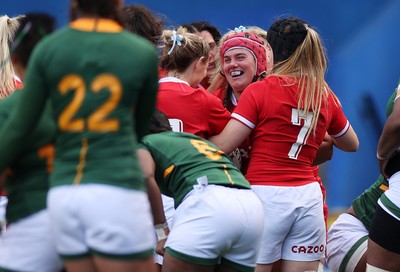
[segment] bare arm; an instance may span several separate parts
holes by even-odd
[[[336,147],[344,151],[349,152],[356,152],[359,146],[359,141],[357,135],[351,125],[350,125],[348,130],[342,136],[335,138],[332,137],[333,143]]]
[[[248,137],[251,132],[251,129],[242,123],[234,119],[231,119],[220,134],[212,137],[208,139],[218,146],[221,150],[227,154],[229,154],[236,148],[243,143],[246,138]]]
[[[400,99],[396,99],[393,106],[393,110],[389,117],[388,117],[383,129],[382,133],[378,142],[377,154],[379,166],[381,172],[387,179],[387,176],[384,171],[386,167],[388,160],[395,154],[397,150],[400,145],[400,103],[396,100],[400,100]],[[399,90],[398,93],[399,96]]]
[[[207,89],[208,92],[212,94],[219,89],[227,85],[227,83],[226,79],[223,75],[219,74],[218,74],[212,81],[210,85]]]
[[[166,223],[166,218],[164,212],[162,200],[160,191],[155,179],[154,172],[155,174],[155,163],[150,153],[146,150],[142,149],[138,149],[137,154],[142,167],[146,182],[148,192],[148,196],[152,211],[154,219],[154,225],[162,225]],[[164,246],[167,238],[158,240],[156,251],[158,254],[163,255],[164,253]],[[169,235],[169,230],[168,226],[164,229],[165,235]]]
[[[326,133],[324,137],[323,141],[317,151],[316,158],[314,159],[313,166],[315,166],[323,163],[332,159],[333,153],[333,142],[332,137],[328,134]]]

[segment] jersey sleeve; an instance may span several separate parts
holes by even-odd
[[[335,138],[337,138],[345,134],[349,128],[350,124],[347,118],[344,113],[341,105],[338,99],[331,93],[329,93],[329,97],[328,97],[330,105],[331,111],[331,115],[332,117],[330,125],[328,129],[328,134]]]
[[[158,88],[158,58],[155,49],[150,52],[148,62],[149,67],[147,74],[147,79],[139,95],[138,101],[135,113],[135,131],[137,136],[138,142],[147,133],[148,127],[155,108],[157,94]]]
[[[397,88],[392,94],[387,103],[386,110],[386,117],[389,117],[393,110],[394,100],[397,94]],[[398,88],[400,88],[400,83],[399,86]]]
[[[47,92],[43,74],[45,67],[43,57],[44,48],[38,45],[34,50],[30,60],[26,74],[26,80],[24,85],[24,89],[17,91],[21,92],[6,122],[1,126],[0,133],[1,140],[0,143],[0,171],[2,171],[18,157],[21,152],[23,147],[22,143],[36,125],[45,106]]]
[[[20,95],[20,92],[16,91],[12,96],[9,96],[2,100],[0,100],[0,130],[5,124],[7,119],[8,119],[10,111],[11,111],[12,107],[10,107],[11,103],[10,104],[11,100],[15,100],[16,97]]]
[[[249,85],[243,92],[241,96],[237,106],[232,115],[232,119],[233,118],[247,126],[252,129],[254,129],[257,123],[258,117],[258,109],[259,107],[258,102],[261,98],[256,97],[257,93],[261,93],[259,88],[263,88],[260,82],[256,82]]]

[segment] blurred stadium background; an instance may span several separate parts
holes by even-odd
[[[378,173],[376,157],[376,147],[385,119],[385,109],[387,100],[396,87],[400,74],[400,33],[398,29],[400,14],[400,0],[381,0],[347,1],[343,0],[329,1],[310,0],[296,1],[282,0],[276,1],[268,0],[194,1],[181,0],[171,1],[131,1],[125,0],[126,4],[143,4],[164,18],[167,27],[172,28],[184,23],[200,20],[205,20],[215,25],[223,33],[240,25],[248,26],[253,25],[267,29],[274,20],[281,16],[291,15],[300,17],[317,29],[323,38],[328,52],[329,62],[327,81],[340,99],[345,111],[360,139],[360,149],[355,153],[345,153],[335,149],[333,160],[322,165],[321,172],[324,183],[327,188],[327,200],[332,214],[347,208],[355,197],[377,179]],[[30,12],[47,12],[56,16],[59,28],[68,23],[69,0],[64,0],[9,0],[0,2],[0,15],[13,16]]]

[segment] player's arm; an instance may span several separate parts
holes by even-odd
[[[359,141],[357,135],[351,125],[349,125],[349,127],[347,131],[342,135],[338,137],[332,137],[333,144],[338,148],[344,151],[349,152],[354,152],[358,150],[359,145]]]
[[[20,90],[12,94],[20,96],[16,100],[15,107],[12,108],[10,115],[1,127],[0,130],[0,172],[8,166],[18,157],[24,147],[23,143],[35,126],[40,117],[46,101],[46,98],[43,89],[37,88],[35,84],[28,85],[29,83],[27,80],[24,90]],[[29,85],[31,88],[27,89]]]
[[[323,163],[332,159],[333,153],[333,143],[332,138],[327,132],[324,137],[323,141],[319,147],[317,151],[316,157],[313,163],[313,166],[315,166]]]
[[[138,149],[137,153],[142,169],[143,173],[145,177],[149,200],[151,207],[153,215],[156,232],[158,240],[156,250],[157,254],[164,255],[164,247],[167,237],[169,233],[169,230],[164,212],[162,200],[160,191],[155,179],[154,172],[155,174],[155,163],[151,155],[147,150],[143,149]]]
[[[148,134],[148,127],[152,116],[154,112],[157,94],[158,88],[158,58],[155,48],[153,54],[149,54],[148,65],[147,78],[143,87],[140,92],[135,111],[134,115],[135,121],[135,131],[137,136],[137,140],[140,141],[144,135]]]
[[[14,161],[19,155],[24,147],[23,143],[37,123],[45,105],[47,98],[47,86],[45,82],[45,69],[48,65],[44,59],[43,54],[47,50],[41,45],[35,46],[35,48],[30,58],[26,72],[24,89],[14,92],[10,99],[14,95],[15,102],[10,114],[10,115],[0,129],[0,171],[2,171]]]
[[[245,141],[245,139],[249,136],[251,132],[251,128],[238,121],[235,119],[231,119],[226,126],[222,132],[218,135],[209,138],[209,142],[210,141],[217,145],[221,150],[227,154],[231,153],[232,151]]]
[[[208,92],[212,94],[216,92],[219,89],[226,86],[227,85],[227,81],[225,77],[225,76],[220,73],[218,73],[213,79],[210,85],[207,89]]]
[[[396,98],[393,106],[393,110],[389,117],[388,117],[383,129],[382,133],[378,142],[377,153],[378,161],[381,173],[387,178],[384,170],[386,166],[389,159],[396,153],[398,148],[400,145],[400,104],[398,100],[400,99]],[[398,88],[397,95],[398,98],[400,94],[400,88]]]
[[[0,102],[0,130],[5,123],[9,116],[9,113],[11,109],[12,103],[6,103],[11,101],[10,100],[10,99],[14,101],[17,96],[19,96],[19,90],[13,93],[13,96],[10,96],[1,101]],[[5,170],[1,172],[0,173],[0,191],[1,193],[4,189],[5,191],[6,181],[6,170]],[[0,228],[1,230],[1,225]]]

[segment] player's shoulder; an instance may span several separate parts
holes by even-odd
[[[63,28],[57,30],[53,32],[48,34],[39,41],[35,47],[33,53],[33,57],[30,58],[36,58],[36,55],[46,55],[51,52],[55,52],[57,51],[62,47],[72,46],[64,39],[69,35],[65,35],[71,30],[67,27],[63,27]]]

